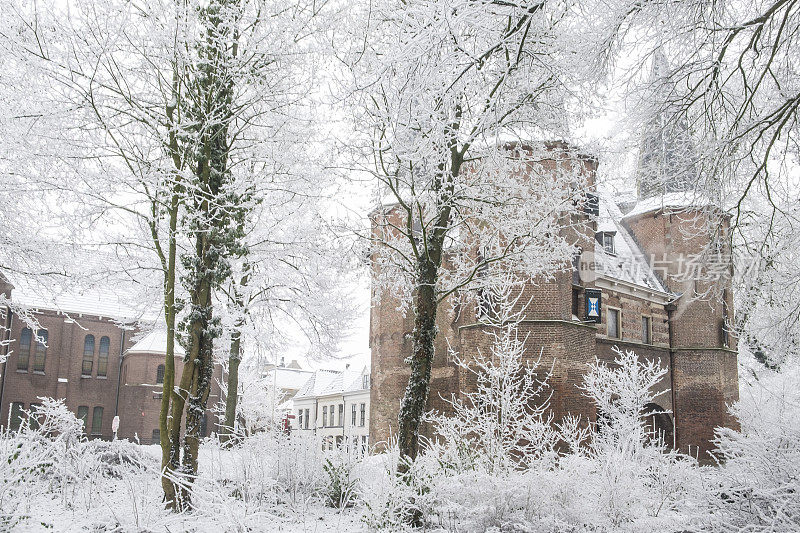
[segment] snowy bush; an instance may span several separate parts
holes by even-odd
[[[707,529],[715,531],[800,531],[800,389],[797,385],[800,374],[800,368],[787,361],[782,372],[763,369],[747,380],[742,379],[741,400],[733,408],[733,413],[741,422],[741,431],[719,427],[715,443],[721,466],[709,472],[711,478],[710,489],[707,493],[709,508],[702,518]]]

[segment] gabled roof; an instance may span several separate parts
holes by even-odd
[[[595,240],[595,252],[594,257],[598,276],[621,281],[638,286],[644,289],[664,293],[668,292],[651,268],[646,257],[634,239],[625,228],[622,223],[622,214],[610,199],[600,198],[600,215],[598,219],[598,232],[615,233],[614,245],[616,254],[608,254],[600,243]]]
[[[302,387],[295,396],[295,398],[312,397],[320,395],[323,390],[330,386],[331,382],[337,378],[340,373],[339,371],[327,370],[316,370]]]
[[[369,369],[365,366],[361,371],[357,371],[348,369],[343,371],[323,370],[317,370],[295,396],[295,398],[323,396],[363,390],[363,385],[362,376],[369,373]]]
[[[276,387],[285,391],[294,390],[299,390],[308,382],[312,375],[312,371],[286,367],[273,367],[263,372],[264,379],[273,380]]]

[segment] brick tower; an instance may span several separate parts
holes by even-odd
[[[733,300],[731,286],[732,265],[728,245],[728,220],[716,200],[695,190],[698,179],[692,159],[693,152],[686,121],[668,109],[660,109],[644,129],[637,178],[638,202],[622,220],[647,256],[654,270],[675,299],[667,308],[670,343],[673,409],[676,448],[703,461],[709,461],[714,428],[718,426],[732,427],[737,423],[728,413],[727,405],[738,399],[738,373],[736,344],[728,329],[732,321]],[[666,65],[663,55],[654,57],[653,77],[655,81],[661,79]]]
[[[595,407],[579,388],[589,364],[594,360],[596,328],[574,319],[573,294],[576,273],[564,268],[550,279],[525,285],[523,300],[531,302],[519,327],[519,338],[525,338],[530,361],[540,360],[540,368],[553,371],[548,383],[553,392],[549,404],[557,421],[567,414],[580,415],[584,420],[594,421]],[[391,295],[381,294],[377,304],[372,305],[370,317],[371,378],[370,419],[370,441],[374,443],[386,442],[396,430],[399,407],[411,372],[404,361],[412,351],[410,334],[413,328],[413,317],[404,315],[399,309],[401,303]],[[489,327],[479,322],[477,305],[454,306],[447,301],[440,304],[437,320],[437,333],[428,408],[447,413],[450,407],[445,400],[474,388],[474,375],[463,371],[449,357],[450,348],[467,361],[480,350],[488,354],[491,339]],[[590,187],[594,186],[597,163],[595,159],[577,154],[563,142],[545,144],[545,154],[530,171],[542,173],[544,178],[562,165],[577,166]],[[587,214],[575,214],[576,219],[562,223],[569,240],[580,244],[584,249],[593,246],[594,230]],[[402,226],[400,211],[391,206],[372,213],[373,233],[383,231],[390,224]],[[533,150],[528,147],[506,146],[510,150]],[[432,436],[431,428],[423,426],[422,434]],[[373,285],[373,297],[380,288]]]

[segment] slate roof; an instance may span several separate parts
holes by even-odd
[[[594,257],[597,267],[597,274],[605,278],[615,279],[653,291],[667,293],[667,290],[651,268],[646,257],[634,239],[625,228],[622,223],[622,214],[615,204],[610,199],[600,198],[600,215],[598,219],[598,232],[615,232],[614,240],[615,254],[610,254],[605,251],[601,243],[595,240],[595,253]]]

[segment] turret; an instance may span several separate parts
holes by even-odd
[[[728,328],[732,322],[733,300],[731,286],[732,263],[727,243],[728,219],[715,201],[695,190],[700,177],[694,169],[689,131],[684,120],[663,107],[644,129],[637,175],[638,202],[623,220],[647,256],[652,267],[675,298],[668,308],[671,357],[673,407],[676,429],[676,443],[679,450],[708,461],[715,426],[735,426],[735,421],[728,413],[728,404],[738,399],[738,376],[736,344]],[[658,82],[667,66],[662,54],[654,58],[653,74]]]

